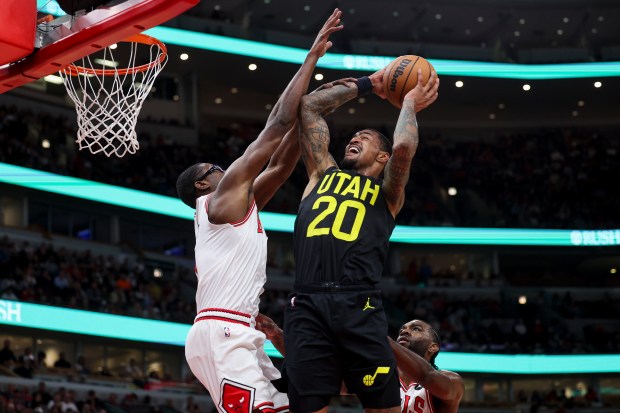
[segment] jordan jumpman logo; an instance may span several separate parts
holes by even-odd
[[[370,297],[368,297],[367,301],[362,311],[364,311],[368,309],[375,309],[375,307],[370,305]]]

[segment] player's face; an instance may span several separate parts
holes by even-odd
[[[373,131],[367,130],[362,130],[355,134],[346,147],[344,157],[341,164],[344,168],[358,170],[371,165],[374,163],[377,156],[380,151],[379,138]]]
[[[433,341],[430,330],[430,326],[425,322],[418,320],[412,320],[401,327],[397,341],[401,345],[406,347],[420,356],[424,358],[430,345]]]
[[[201,166],[203,167],[203,172],[197,181],[204,181],[208,184],[209,188],[205,191],[204,195],[211,193],[215,191],[225,171],[226,170],[215,164],[205,163]]]

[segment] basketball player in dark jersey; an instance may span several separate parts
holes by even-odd
[[[440,349],[440,338],[436,331],[427,323],[421,320],[415,319],[406,323],[401,327],[397,340],[389,340],[397,362],[400,385],[400,391],[401,413],[457,413],[460,402],[464,394],[464,382],[460,374],[447,370],[441,370],[436,366],[435,361]],[[256,318],[256,328],[264,333],[278,351],[285,357],[284,339],[282,331],[272,319],[260,313]]]
[[[419,84],[405,96],[394,134],[394,144],[376,130],[366,129],[356,133],[347,145],[340,169],[328,151],[330,136],[323,114],[329,113],[349,100],[370,91],[385,99],[382,70],[372,75],[314,92],[303,97],[300,108],[301,148],[309,179],[301,201],[295,225],[294,244],[296,267],[295,287],[285,310],[286,372],[289,380],[288,392],[291,411],[298,413],[326,411],[331,396],[339,395],[343,380],[349,392],[357,394],[366,411],[397,413],[400,409],[399,384],[394,357],[387,338],[388,332],[380,291],[375,287],[380,279],[387,256],[389,238],[395,225],[394,220],[404,203],[404,189],[409,177],[409,169],[418,144],[417,112],[428,106],[436,99],[439,82],[434,72],[426,85]]]

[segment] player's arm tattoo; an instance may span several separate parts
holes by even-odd
[[[404,201],[403,195],[405,187],[409,179],[411,163],[417,149],[419,141],[418,125],[414,107],[414,102],[408,101],[404,101],[394,134],[393,153],[386,167],[384,191],[386,196],[392,203]],[[397,208],[399,211],[401,205]]]
[[[328,150],[329,148],[330,136],[328,127],[323,116],[330,113],[343,104],[357,96],[357,88],[338,85],[330,88],[317,91],[303,97],[300,108],[301,126],[301,139],[302,157],[310,173],[322,174],[329,166],[337,165],[335,161]]]

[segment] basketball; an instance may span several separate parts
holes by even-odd
[[[418,79],[418,69],[422,69],[422,78],[423,84],[426,84],[434,68],[427,60],[422,57],[414,55],[403,55],[392,61],[387,67],[383,76],[383,85],[389,102],[398,108],[401,107],[405,95],[417,85]]]
[[[369,387],[370,385],[371,387],[374,382],[374,377],[371,375],[367,375],[363,377],[363,383],[364,385]]]

